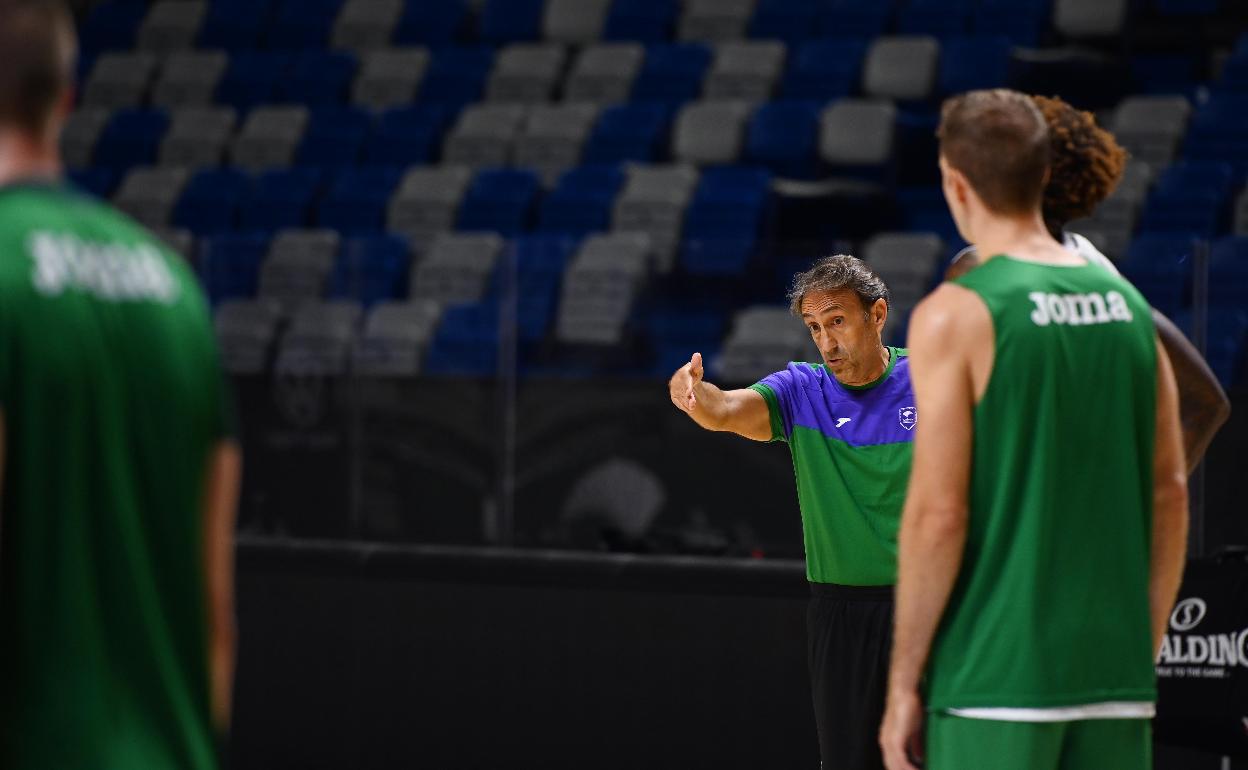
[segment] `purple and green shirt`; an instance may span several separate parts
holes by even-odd
[[[840,384],[824,365],[795,362],[750,387],[764,397],[769,409],[773,441],[787,441],[792,454],[803,526],[808,579],[812,582],[862,586],[895,584],[897,568],[897,534],[911,466],[913,431],[918,422],[906,349],[889,348],[890,360],[885,372],[876,380],[860,387]]]

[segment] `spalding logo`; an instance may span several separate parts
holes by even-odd
[[[1207,610],[1207,605],[1202,599],[1193,597],[1181,601],[1177,603],[1170,617],[1170,625],[1173,630],[1180,632],[1185,632],[1197,626],[1205,617]]]

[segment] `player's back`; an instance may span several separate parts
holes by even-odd
[[[933,650],[931,705],[938,708],[1075,706],[1110,701],[1152,701],[1153,687],[1147,590],[1152,508],[1152,472],[1156,372],[1154,333],[1148,305],[1127,282],[1096,266],[1051,266],[998,256],[956,280],[981,297],[993,319],[994,355],[990,379],[974,413],[974,440],[967,542],[963,568]]]
[[[11,768],[205,768],[216,764],[209,720],[205,591],[202,563],[201,499],[209,450],[225,431],[226,416],[216,350],[206,305],[189,268],[132,221],[93,200],[60,186],[31,184],[0,189],[0,407],[4,411],[3,537],[0,541],[0,628],[5,684],[0,715],[0,766]]]

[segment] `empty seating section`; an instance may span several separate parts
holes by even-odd
[[[975,88],[1048,86],[1097,116],[1131,154],[1123,181],[1091,217],[1069,225],[1115,259],[1155,306],[1190,323],[1193,255],[1207,248],[1211,273],[1210,362],[1225,382],[1241,381],[1248,324],[1248,150],[1248,37],[1183,54],[1131,35],[1143,25],[1216,25],[1227,3],[1103,0],[311,0],[103,0],[82,19],[80,94],[60,140],[71,181],[109,199],[192,258],[213,302],[227,366],[234,373],[494,374],[506,308],[514,308],[521,366],[583,372],[585,360],[610,362],[605,370],[656,375],[680,363],[694,346],[711,355],[712,372],[742,383],[810,353],[803,329],[776,303],[781,272],[823,253],[848,249],[870,262],[893,289],[889,340],[903,341],[905,318],[961,242],[939,190],[933,133],[943,97]],[[792,252],[791,203],[812,190],[831,191],[822,229]],[[687,299],[689,285],[740,286],[719,299]]]

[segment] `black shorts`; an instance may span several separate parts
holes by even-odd
[[[884,767],[878,743],[878,733],[883,714],[887,683],[887,673],[892,640],[893,590],[891,586],[865,587],[812,583],[812,596],[808,608],[808,657],[816,722],[823,768],[827,770],[876,770]]]

